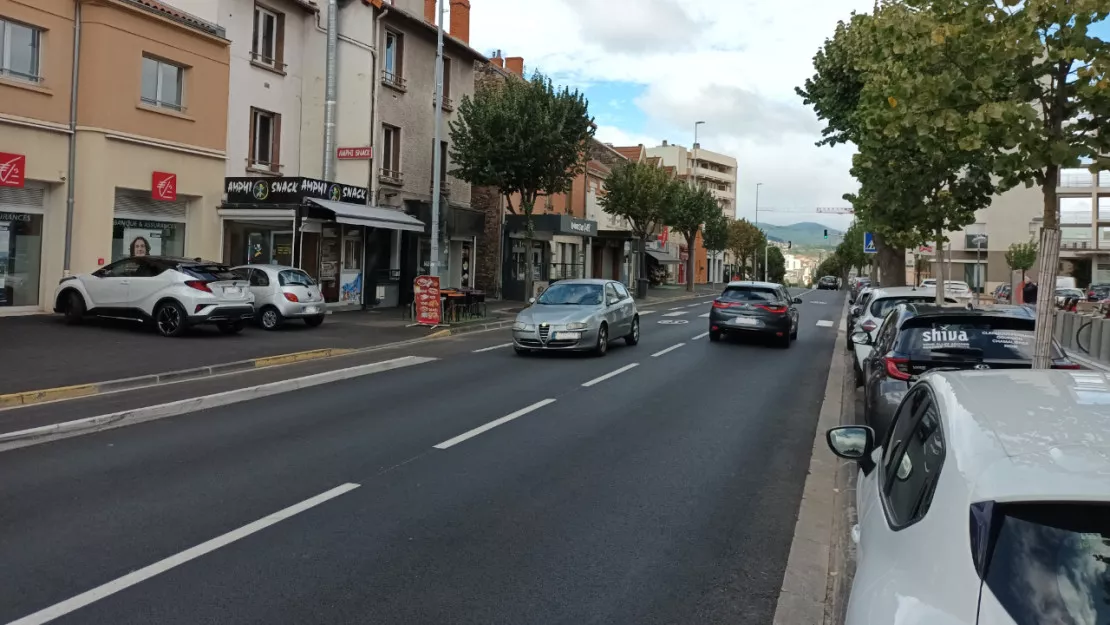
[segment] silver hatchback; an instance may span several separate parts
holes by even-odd
[[[640,334],[640,320],[635,302],[623,284],[615,281],[599,279],[569,279],[553,284],[518,314],[513,329],[514,348],[517,354],[525,355],[534,352],[563,350],[568,351],[591,351],[600,356],[607,354],[610,340],[622,339],[630,346],[638,344]]]
[[[248,280],[250,290],[255,299],[254,304],[258,322],[265,330],[273,330],[279,327],[288,319],[303,319],[308,326],[315,327],[323,323],[326,312],[325,300],[319,286],[305,271],[293,267],[278,265],[246,265],[233,268],[233,271]]]

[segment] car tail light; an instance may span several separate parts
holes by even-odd
[[[787,312],[788,307],[784,305],[783,306],[771,305],[757,305],[757,309],[758,308],[765,310],[772,313],[781,314]]]
[[[1060,363],[1054,363],[1051,368],[1053,369],[1078,370],[1082,368],[1079,364],[1074,363],[1070,362],[1062,362]]]
[[[191,280],[184,283],[184,284],[189,287],[203,292],[212,293],[212,292],[208,285],[205,281],[197,280]]]
[[[1092,298],[1096,295],[1094,291],[1092,290],[1090,291],[1088,291],[1087,294],[1088,298]]]
[[[877,326],[872,320],[867,320],[860,326],[864,331],[869,332],[873,331]]]
[[[908,370],[908,366],[909,360],[905,358],[885,357],[883,359],[886,369],[887,375],[892,378],[905,381],[909,380],[911,376]]]
[[[732,307],[734,304],[730,302],[727,302],[719,300],[714,300],[712,307],[718,309],[726,309]]]
[[[300,302],[298,298],[295,294],[286,292],[283,294],[286,300],[290,302],[295,302],[293,303]]]

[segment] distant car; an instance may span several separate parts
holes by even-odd
[[[871,286],[871,280],[867,277],[858,277],[852,279],[849,284],[849,292],[848,296],[849,304],[854,304],[862,290],[863,290]]]
[[[1057,289],[1055,295],[1055,303],[1058,308],[1064,308],[1069,302],[1086,301],[1086,296],[1085,292],[1079,289],[1067,288]]]
[[[1011,286],[1008,284],[1000,284],[993,293],[993,297],[996,303],[1003,304],[1011,303]]]
[[[1107,563],[1110,557],[1110,378],[1101,372],[1011,370],[988,372],[937,372],[924,375],[898,406],[888,436],[878,437],[865,425],[840,426],[827,431],[827,442],[836,456],[858,463],[855,489],[857,524],[851,529],[857,560],[844,625],[926,624],[931,625],[1105,625],[1108,621]]]
[[[565,279],[551,285],[525,309],[518,313],[513,328],[514,351],[519,355],[545,351],[592,351],[595,355],[603,356],[607,353],[610,341],[622,339],[630,346],[636,345],[640,337],[640,321],[637,307],[626,287],[620,282],[598,279]]]
[[[851,350],[853,345],[851,338],[852,331],[855,327],[858,319],[867,309],[870,302],[871,296],[876,290],[868,286],[861,289],[853,305],[848,310],[846,322],[846,327],[848,330],[845,341],[847,349]]]
[[[838,279],[833,276],[825,276],[820,278],[816,288],[819,290],[838,290]]]
[[[1110,298],[1110,284],[1102,283],[1096,283],[1089,286],[1086,292],[1086,297],[1087,301],[1096,302],[1109,298]]]
[[[775,338],[781,347],[789,348],[792,341],[797,339],[799,315],[796,305],[803,302],[800,298],[790,296],[786,288],[780,284],[764,282],[740,281],[729,283],[719,297],[714,300],[709,316],[709,339],[716,342],[728,334],[760,334]]]
[[[74,323],[93,316],[127,319],[147,323],[163,336],[174,337],[184,334],[189,327],[204,324],[214,324],[224,334],[237,334],[254,315],[253,298],[247,283],[222,264],[202,260],[155,256],[136,256],[117,261],[90,273],[62,278],[55,290],[54,311],[65,315],[67,322]]]
[[[254,307],[259,325],[266,330],[276,330],[288,319],[302,319],[309,327],[316,327],[322,324],[326,315],[326,303],[318,284],[303,270],[288,266],[267,264],[238,266],[231,270],[238,276],[248,281],[250,290],[254,296]]]

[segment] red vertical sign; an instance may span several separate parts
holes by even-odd
[[[175,201],[177,198],[176,188],[177,184],[177,179],[175,174],[163,172],[152,172],[152,196],[154,200],[169,201]]]
[[[25,177],[26,159],[25,155],[0,152],[0,186],[20,188],[24,187]]]
[[[417,323],[424,325],[437,325],[441,323],[442,317],[442,302],[440,292],[440,278],[426,275],[415,277],[414,284],[415,318]]]

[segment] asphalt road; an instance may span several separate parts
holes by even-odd
[[[505,334],[490,333],[418,348],[433,362],[222,408],[1,453],[0,469],[0,624],[54,607],[55,612],[22,623],[71,623],[638,623],[769,623],[782,581],[842,305],[841,293],[816,292],[805,295],[799,339],[789,351],[751,341],[710,344],[706,337],[708,303],[661,308],[645,318],[640,346],[615,346],[607,357],[518,358],[505,346]]]

